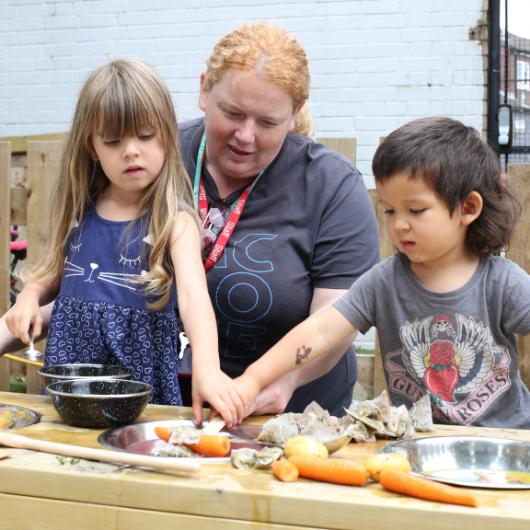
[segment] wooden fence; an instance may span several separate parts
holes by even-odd
[[[0,142],[0,315],[9,308],[9,227],[13,224],[25,226],[27,230],[28,250],[28,264],[35,263],[42,251],[47,230],[49,214],[48,198],[58,173],[62,148],[62,140],[43,140],[33,141],[27,138],[14,140],[13,156],[11,142]],[[507,256],[530,273],[530,164],[509,165],[508,174],[518,188],[518,193],[523,205],[523,216],[518,226]],[[375,395],[386,387],[380,356],[359,356],[359,381],[369,395]],[[370,192],[379,225],[381,259],[390,256],[393,250],[384,226],[384,215],[378,203],[375,191]],[[356,141],[352,138],[319,138],[320,141],[342,153],[355,163],[356,159]],[[530,337],[519,337],[520,366],[523,379],[530,388]],[[0,358],[0,390],[7,390],[10,375],[21,370],[19,363]],[[38,392],[41,384],[34,368],[26,367],[29,392]],[[42,350],[45,344],[41,343],[37,346]]]

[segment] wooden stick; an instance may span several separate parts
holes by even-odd
[[[11,354],[4,354],[2,357],[5,359],[7,359],[18,362],[33,366],[40,368],[44,366],[44,363],[41,361],[33,361]]]
[[[166,471],[170,470],[174,471],[193,472],[199,470],[202,465],[198,462],[183,462],[177,457],[173,458],[169,457],[165,458],[99,449],[34,439],[23,436],[0,431],[0,444],[6,446],[15,448],[26,449],[67,456],[88,459],[117,464],[125,464],[140,467],[147,467],[159,470]]]

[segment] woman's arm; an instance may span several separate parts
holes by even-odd
[[[275,414],[283,412],[296,389],[322,376],[334,367],[348,348],[352,345],[357,332],[352,332],[350,335],[313,361],[308,363],[298,370],[291,371],[270,384],[260,392],[256,399],[253,414],[257,415],[266,414]],[[343,289],[333,289],[315,288],[310,309],[310,315],[331,305],[347,291]]]

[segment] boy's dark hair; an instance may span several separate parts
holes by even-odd
[[[448,117],[427,117],[414,120],[393,131],[379,146],[374,156],[372,167],[376,181],[383,182],[402,172],[408,173],[411,179],[422,178],[438,195],[447,205],[451,215],[472,191],[477,191],[483,198],[483,208],[481,214],[468,228],[466,236],[466,243],[471,250],[478,255],[489,255],[506,247],[509,241],[511,233],[518,220],[521,209],[519,202],[502,177],[498,156],[481,138],[476,130]]]

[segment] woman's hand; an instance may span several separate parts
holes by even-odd
[[[202,407],[204,402],[208,403],[212,410],[210,417],[220,414],[229,428],[238,424],[243,420],[245,407],[234,381],[219,369],[210,369],[204,368],[198,371],[194,368],[192,374],[192,408],[195,421],[199,427],[202,423]]]

